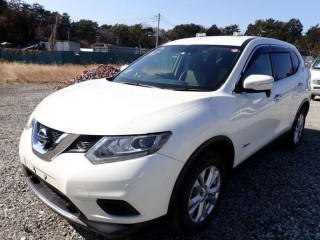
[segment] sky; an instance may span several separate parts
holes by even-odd
[[[86,19],[94,21],[101,25],[106,24],[110,25],[121,24],[132,25],[141,23],[146,26],[157,27],[157,17],[160,13],[161,18],[160,23],[160,28],[167,30],[172,29],[175,25],[195,23],[208,28],[214,24],[221,28],[233,24],[238,24],[241,32],[245,32],[248,25],[260,19],[264,20],[270,18],[280,21],[286,22],[293,18],[299,19],[304,27],[304,33],[312,26],[314,26],[320,22],[319,7],[320,0],[160,0],[156,1],[148,0],[70,0],[23,0],[29,4],[38,3],[51,12],[56,11],[60,13],[68,13],[73,21],[78,21],[81,19]]]

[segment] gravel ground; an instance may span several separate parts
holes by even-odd
[[[133,236],[126,239],[245,239],[320,239],[320,115],[320,98],[312,102],[306,125],[304,138],[299,148],[294,151],[285,151],[275,146],[269,147],[254,156],[242,167],[235,172],[227,184],[227,188],[215,220],[207,230],[201,234],[193,236],[185,236],[174,233],[161,222],[153,225]],[[0,159],[0,239],[105,239],[104,237],[71,225],[66,221],[54,213],[38,200],[31,192],[27,186],[18,161],[18,147],[20,135],[30,113],[39,102],[52,91],[54,85],[19,84],[17,85],[0,85],[0,148],[2,152]]]

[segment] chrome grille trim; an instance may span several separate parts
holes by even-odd
[[[56,140],[56,136],[60,135],[55,133],[60,131],[53,130],[52,132],[54,136],[53,137],[53,144],[47,149],[46,149],[39,143],[38,138],[38,134],[40,127],[44,127],[44,125],[42,125],[38,122],[35,121],[33,128],[32,135],[32,150],[35,155],[43,160],[47,161],[51,161],[57,156],[66,150],[80,135],[76,134],[72,134],[62,133]]]
[[[63,133],[63,132],[53,129],[50,128],[53,139],[54,143],[55,142],[60,138]],[[44,128],[48,128],[48,127],[40,123],[39,124],[39,129]]]

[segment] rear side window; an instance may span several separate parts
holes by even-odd
[[[275,71],[275,80],[279,80],[290,76],[294,74],[294,67],[293,67],[291,59],[290,54],[289,52],[275,52],[277,53],[272,53],[274,63]]]
[[[296,73],[298,70],[300,63],[300,61],[297,55],[294,51],[291,51],[291,56],[294,69],[294,73]]]

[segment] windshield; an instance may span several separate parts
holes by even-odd
[[[226,80],[240,54],[240,48],[231,46],[194,45],[171,45],[167,46],[162,46],[149,53],[131,65],[117,76],[113,81],[127,84],[148,86],[176,90],[212,91],[218,89]]]
[[[313,64],[312,67],[314,69],[320,69],[320,58],[317,58]]]

